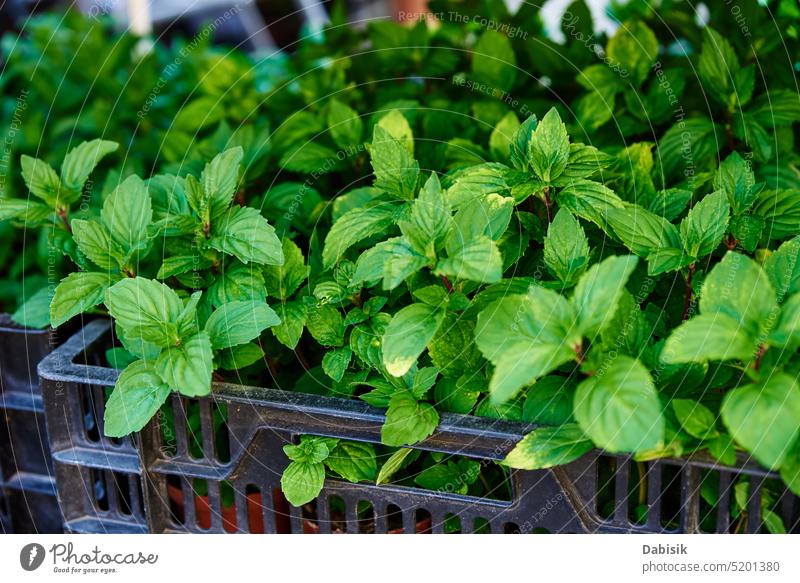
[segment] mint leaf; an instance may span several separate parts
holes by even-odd
[[[624,77],[630,77],[631,83],[636,86],[641,85],[648,75],[658,55],[658,42],[654,33],[647,25],[640,21],[629,21],[622,24],[608,42],[606,49],[606,53],[612,67],[619,69],[619,74]]]
[[[672,402],[672,408],[679,422],[684,430],[693,437],[703,440],[716,438],[719,434],[715,427],[716,421],[715,415],[706,407],[700,403],[691,399],[674,399]]]
[[[490,136],[489,143],[490,150],[494,159],[498,161],[504,161],[509,158],[511,145],[513,141],[514,136],[520,127],[520,123],[515,113],[511,110],[500,120],[494,128]]]
[[[328,106],[327,122],[331,137],[338,147],[345,149],[356,146],[360,144],[363,131],[363,123],[358,113],[345,104],[336,99],[331,99]]]
[[[59,197],[63,197],[61,190],[61,182],[58,176],[51,166],[45,161],[33,158],[23,155],[21,158],[21,167],[23,179],[30,192],[44,201],[52,208],[56,208],[66,203],[72,202],[70,200],[59,200]]]
[[[258,337],[262,331],[280,323],[278,315],[265,304],[259,301],[238,301],[225,304],[212,313],[205,326],[205,330],[209,335],[212,348],[216,349],[227,348],[248,342]]]
[[[332,379],[337,382],[341,381],[352,359],[353,353],[352,349],[348,346],[344,346],[328,352],[324,355],[322,362],[323,371]]]
[[[178,346],[171,346],[162,352],[155,364],[155,369],[171,389],[189,397],[197,397],[209,394],[211,382],[213,357],[211,344],[208,333],[203,331],[183,342]]]
[[[120,374],[115,384],[114,389],[106,405],[104,416],[104,435],[111,437],[122,437],[142,429],[158,411],[169,395],[170,389],[160,377],[152,363],[139,360],[130,364]]]
[[[415,450],[406,448],[402,448],[393,453],[382,466],[376,480],[377,485],[383,484],[388,482],[392,475],[402,468],[410,454],[414,453]]]
[[[368,443],[345,441],[339,441],[325,461],[326,466],[343,478],[353,483],[364,481],[374,482],[377,476],[377,464],[375,451],[373,445]]]
[[[721,35],[709,27],[703,29],[703,43],[698,64],[698,74],[701,81],[715,99],[724,105],[733,105],[735,92],[733,80],[739,70],[739,61],[731,44]]]
[[[580,335],[574,328],[576,314],[569,302],[557,293],[538,287],[532,287],[527,295],[510,296],[492,303],[479,314],[476,329],[475,341],[482,354],[496,366],[490,382],[490,392],[493,403],[502,403],[514,397],[520,389],[575,357],[574,347],[580,344]]]
[[[81,251],[89,260],[102,269],[111,270],[118,269],[123,260],[124,252],[103,225],[94,221],[78,219],[74,219],[71,224],[75,241]]]
[[[655,449],[661,446],[664,438],[665,423],[657,393],[649,372],[638,360],[625,356],[619,356],[596,376],[588,378],[579,384],[575,396],[574,415],[581,429],[597,445],[610,452],[637,452]]]
[[[756,185],[753,171],[750,165],[736,152],[732,152],[720,165],[714,179],[714,189],[724,193],[734,213],[741,214],[753,205],[760,190],[760,185]]]
[[[383,279],[384,290],[392,290],[402,283],[405,279],[429,263],[428,259],[417,252],[405,237],[394,237],[380,243],[360,256],[357,262],[353,283],[370,282]]]
[[[400,221],[399,225],[402,232],[406,238],[418,252],[430,258],[435,258],[437,248],[452,226],[452,222],[450,206],[443,194],[439,180],[435,173],[432,173],[420,191],[417,199],[413,202],[409,219]]]
[[[239,179],[239,169],[244,153],[242,147],[238,146],[224,151],[213,158],[205,167],[201,175],[200,180],[212,218],[222,215],[227,210],[236,191]]]
[[[261,214],[255,208],[238,206],[229,209],[212,226],[212,237],[209,242],[210,246],[217,250],[234,256],[246,264],[252,262],[264,265],[281,265],[284,261],[282,245],[273,228]]]
[[[220,351],[217,356],[218,362],[218,368],[228,370],[237,370],[242,369],[264,359],[264,352],[258,344],[250,343],[245,343]]]
[[[592,266],[580,279],[575,288],[571,301],[577,316],[577,327],[580,334],[592,339],[610,322],[614,315],[628,279],[635,268],[638,260],[635,256],[615,256],[607,258],[601,262]]]
[[[110,313],[120,327],[124,329],[126,335],[132,339],[142,339],[164,347],[176,344],[178,340],[177,322],[184,308],[183,303],[175,292],[165,284],[139,277],[120,281],[105,291],[105,303]]]
[[[324,486],[325,472],[323,463],[299,462],[291,462],[284,471],[281,478],[281,490],[289,503],[297,507],[301,506],[315,499],[319,494]]]
[[[551,108],[536,127],[529,144],[528,159],[533,170],[540,179],[545,182],[550,182],[558,178],[564,171],[567,165],[570,151],[569,138],[564,124],[555,108]]]
[[[666,341],[661,357],[665,363],[680,363],[733,360],[748,361],[755,353],[757,339],[749,335],[738,320],[724,313],[707,314],[703,313],[690,319],[674,330]]]
[[[578,459],[593,448],[593,444],[576,424],[567,424],[559,427],[536,429],[525,436],[506,457],[502,463],[510,468],[529,470],[544,469],[565,464]]]
[[[329,269],[341,258],[348,249],[357,243],[371,236],[384,232],[394,223],[397,212],[397,206],[384,204],[377,206],[354,209],[341,216],[332,226],[326,237],[322,255],[324,268]]]
[[[68,152],[61,167],[61,180],[68,189],[80,192],[94,169],[103,157],[118,150],[119,145],[115,142],[96,139],[87,142],[83,142]]]
[[[444,312],[426,304],[415,303],[405,307],[396,313],[387,327],[382,339],[383,347],[383,362],[389,374],[399,377],[408,372],[419,356],[434,337],[444,318]]]
[[[766,467],[772,469],[779,468],[795,445],[800,434],[800,426],[797,421],[800,417],[800,388],[793,377],[784,373],[776,373],[762,382],[735,388],[726,395],[723,401],[721,411],[722,419],[731,434],[738,443],[748,449],[758,461]]]
[[[544,242],[544,257],[545,263],[552,274],[568,287],[574,284],[587,267],[589,260],[589,247],[588,240],[583,229],[578,221],[565,209],[561,209],[556,215],[548,228],[547,236]]]
[[[306,323],[308,330],[317,341],[324,346],[341,346],[344,341],[344,336],[345,330],[343,318],[340,312],[334,307],[328,304],[309,307]]]
[[[719,264],[713,268],[704,281],[700,301],[700,312],[706,315],[718,313],[726,314],[738,320],[743,330],[750,338],[759,339],[769,325],[773,322],[777,307],[775,292],[767,276],[758,264],[746,256],[729,251]]]
[[[418,162],[413,159],[406,146],[395,138],[385,129],[377,124],[374,129],[373,138],[370,151],[372,167],[376,178],[374,185],[394,197],[401,199],[412,199],[415,193],[420,172]]]
[[[448,257],[439,261],[436,267],[436,273],[460,280],[474,281],[484,283],[494,283],[502,279],[502,257],[499,249],[494,241],[485,235],[481,235],[469,240],[461,242],[448,242]]]
[[[472,51],[472,71],[476,78],[492,87],[493,92],[496,92],[498,96],[512,88],[515,80],[517,71],[515,54],[508,36],[496,30],[486,30],[481,36]]]
[[[769,278],[776,292],[778,300],[782,301],[787,297],[800,291],[800,235],[784,243],[775,251],[768,256],[763,265],[764,270]]]
[[[298,246],[288,238],[283,238],[282,245],[284,263],[279,266],[265,266],[263,272],[268,295],[284,300],[293,294],[307,278],[309,273],[309,267],[305,265],[305,259],[302,252]]]
[[[51,325],[54,329],[72,318],[103,302],[104,295],[112,282],[109,276],[104,273],[88,273],[76,272],[69,275],[60,282],[56,288],[50,307]]]
[[[138,176],[132,175],[116,187],[104,202],[101,212],[102,222],[111,235],[114,241],[127,251],[136,248],[139,243],[147,239],[147,228],[152,221],[153,214],[151,201],[145,184]]]
[[[439,422],[439,416],[434,407],[426,403],[418,402],[408,391],[401,391],[391,398],[386,415],[386,420],[381,431],[381,441],[386,445],[395,446],[410,445],[420,442],[432,434]]]
[[[289,301],[277,307],[276,311],[281,321],[281,323],[271,329],[276,338],[282,344],[293,350],[297,345],[301,336],[307,320],[307,307],[300,301]]]
[[[24,327],[29,328],[39,329],[48,327],[51,323],[50,310],[50,306],[55,290],[51,285],[45,285],[25,300],[16,310],[11,316],[12,321]]]
[[[680,225],[680,231],[684,247],[688,255],[695,258],[701,258],[712,252],[720,243],[727,229],[729,212],[730,208],[725,193],[720,191],[707,195],[691,209]]]

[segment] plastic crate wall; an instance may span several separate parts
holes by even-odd
[[[61,518],[55,493],[55,483],[44,417],[44,410],[36,368],[41,359],[50,352],[57,342],[57,336],[53,331],[25,329],[14,324],[6,313],[0,316],[0,488],[4,492],[5,520],[5,531],[21,533],[57,533],[62,531]]]
[[[135,439],[118,441],[103,438],[99,427],[106,391],[119,372],[90,363],[109,339],[109,324],[99,321],[90,324],[42,363],[40,370],[61,501],[69,529],[79,532],[377,532],[730,532],[735,526],[750,533],[763,531],[760,500],[764,483],[777,477],[744,460],[736,467],[724,467],[708,459],[636,461],[595,451],[568,465],[548,470],[510,472],[511,500],[481,498],[394,485],[355,484],[328,478],[318,499],[300,508],[290,507],[280,491],[280,476],[288,461],[280,448],[304,433],[379,444],[383,413],[361,402],[217,383],[210,398],[190,399],[172,395],[173,434],[166,434],[157,416]],[[418,449],[470,457],[487,464],[503,458],[529,428],[516,424],[459,415],[442,415],[441,425]],[[786,490],[775,505],[789,531],[800,531],[800,500]],[[748,521],[738,521],[731,509],[733,486],[741,477],[747,477]],[[214,409],[224,404],[227,409],[227,448],[222,452],[213,425]],[[187,410],[199,413],[199,428],[190,431]],[[719,503],[712,509],[706,499],[710,491]]]

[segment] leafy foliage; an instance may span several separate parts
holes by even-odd
[[[374,21],[361,33],[334,19],[323,43],[302,42],[296,54],[265,74],[241,55],[199,48],[163,98],[150,102],[137,88],[152,87],[172,50],[160,47],[135,67],[143,81],[121,96],[132,112],[143,111],[148,130],[130,141],[134,119],[109,115],[101,99],[89,99],[91,114],[115,121],[101,140],[81,122],[77,147],[55,131],[49,153],[21,147],[15,196],[0,197],[0,218],[42,234],[43,249],[58,251],[62,281],[53,291],[41,285],[15,302],[19,322],[58,326],[83,313],[107,313],[114,319],[117,343],[108,359],[123,369],[107,406],[105,431],[114,437],[142,429],[173,391],[191,397],[208,395],[213,381],[235,373],[237,381],[362,400],[387,412],[380,446],[306,435],[284,448],[289,462],[281,484],[289,502],[301,506],[317,497],[326,478],[386,482],[474,494],[483,488],[475,462],[409,449],[435,432],[443,413],[469,414],[537,425],[503,461],[508,468],[539,469],[571,462],[595,447],[645,460],[704,451],[727,465],[743,452],[781,475],[788,486],[800,494],[800,391],[796,383],[800,362],[800,177],[795,139],[800,113],[795,73],[776,39],[796,25],[779,13],[775,20],[747,2],[753,33],[745,38],[724,2],[708,3],[714,29],[698,27],[689,5],[670,3],[670,9],[618,8],[622,24],[599,55],[574,39],[591,33],[589,10],[579,0],[561,22],[566,45],[542,38],[534,55],[525,41],[469,23],[442,22],[437,28]],[[53,70],[64,58],[31,42],[10,61],[13,83],[38,59]],[[527,4],[512,16],[498,3],[480,3],[484,13],[510,25],[537,23],[537,8]],[[107,66],[124,72],[134,68],[122,51]],[[53,98],[55,89],[43,80],[34,99]],[[66,80],[75,92],[88,83],[80,76]],[[385,86],[386,73],[411,82]],[[682,42],[664,32],[664,14]],[[89,35],[95,54],[103,41]],[[117,76],[103,69],[112,89]],[[760,70],[751,62],[756,46]]]

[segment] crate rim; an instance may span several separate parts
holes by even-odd
[[[257,399],[259,406],[288,415],[288,419],[269,421],[253,428],[253,434],[263,427],[359,441],[374,441],[345,434],[335,429],[342,420],[380,427],[385,420],[385,412],[358,400],[301,393],[278,389],[214,381],[208,397],[228,404],[247,406]],[[433,434],[421,442],[405,447],[500,461],[527,433],[540,426],[453,413],[440,412],[440,422]],[[110,319],[100,318],[88,322],[38,364],[38,373],[41,381],[88,383],[101,386],[113,386],[121,371],[108,367],[76,363],[75,359],[111,330]],[[737,463],[726,466],[704,452],[697,452],[686,456],[657,458],[653,460],[674,465],[688,465],[711,470],[728,470],[769,479],[779,477],[777,472],[765,469],[744,452],[737,452]],[[299,418],[311,423],[304,429],[286,421]],[[586,454],[595,454],[633,457],[626,454],[614,454],[595,448]],[[487,443],[477,447],[475,441]]]

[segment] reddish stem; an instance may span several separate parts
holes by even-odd
[[[58,216],[61,220],[67,232],[72,233],[71,225],[69,224],[68,215],[68,211],[65,209],[59,209],[56,211]]]
[[[686,290],[682,314],[682,321],[684,321],[688,318],[693,296],[692,279],[695,272],[695,264],[693,263],[688,266],[688,271],[686,281]]]
[[[449,294],[451,294],[454,292],[454,288],[449,280],[446,276],[442,275],[441,279]]]
[[[550,186],[544,188],[544,201],[546,209],[548,223],[552,223],[552,201],[550,197]]]
[[[753,367],[755,371],[760,371],[761,361],[765,353],[767,348],[764,344],[760,344],[757,352]]]
[[[583,350],[582,344],[578,344],[574,345],[573,349],[574,349],[576,355],[577,361],[579,364],[583,364],[585,360],[585,354]]]

